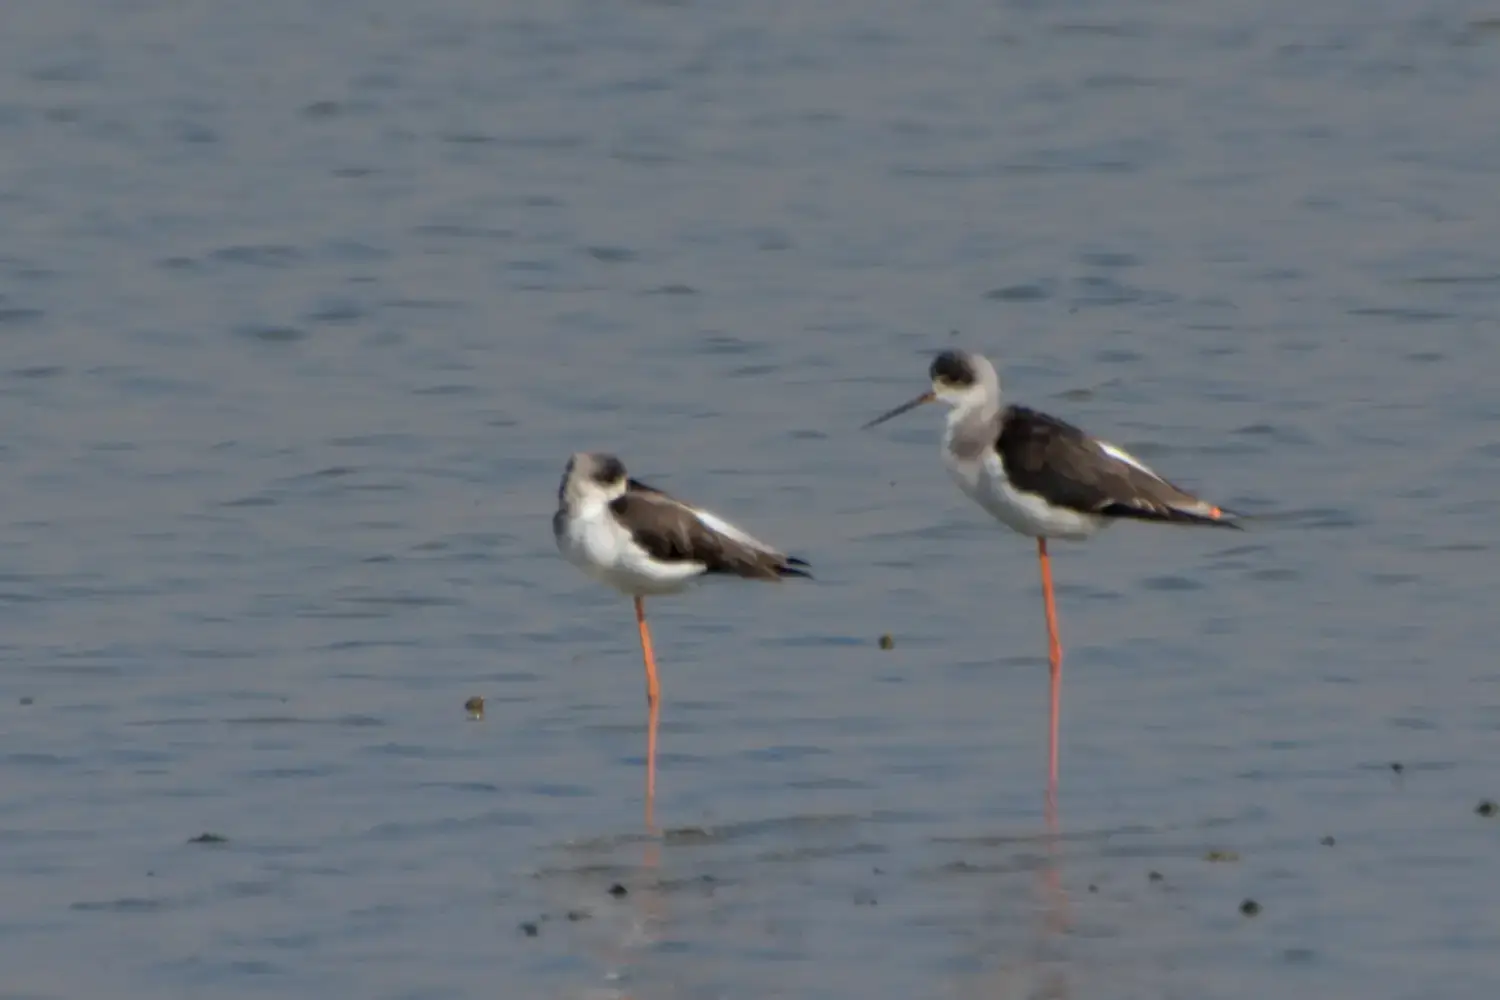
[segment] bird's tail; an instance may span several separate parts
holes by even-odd
[[[1192,506],[1152,507],[1112,504],[1099,511],[1106,516],[1165,523],[1208,526],[1241,530],[1243,515],[1205,502],[1200,502]]]

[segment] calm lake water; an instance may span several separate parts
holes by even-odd
[[[5,5],[0,28],[0,998],[231,998],[1482,998],[1500,990],[1500,822],[1475,810],[1500,792],[1495,503],[1500,490],[1500,12],[1457,0],[772,3],[49,0]],[[922,389],[930,352],[959,343],[999,358],[1008,392],[1128,446],[1181,484],[1261,518],[1244,534],[1131,526],[1054,550],[1066,660],[1060,837],[1044,838],[1046,648],[1033,547],[972,508],[941,472],[935,411],[861,434],[858,425]],[[818,579],[781,588],[726,584],[650,604],[665,693],[657,839],[641,821],[645,709],[631,606],[558,558],[548,525],[565,456],[584,447],[617,451],[637,476],[721,511],[812,562]]]

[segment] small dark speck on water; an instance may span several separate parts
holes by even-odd
[[[1239,855],[1237,852],[1228,850],[1211,850],[1205,854],[1205,860],[1211,862],[1234,862],[1239,860]]]
[[[628,891],[621,883],[614,883],[608,890],[609,895],[617,899],[622,898],[627,895]]]
[[[1148,880],[1151,882],[1160,882],[1164,881],[1164,877],[1160,872],[1152,870],[1148,874]]]
[[[228,837],[210,832],[205,832],[190,839],[187,843],[194,844],[223,844],[228,842]]]
[[[480,696],[475,695],[468,698],[463,705],[470,720],[481,720],[484,715],[484,699]]]
[[[19,704],[24,706],[34,705],[34,698],[29,696],[24,696],[19,699]]]
[[[589,919],[591,915],[588,911],[575,909],[567,911],[566,918],[569,922],[578,922]]]
[[[1259,903],[1252,899],[1245,899],[1240,906],[1240,911],[1243,915],[1248,917],[1257,915],[1260,911],[1261,907]]]
[[[1399,762],[1391,762],[1390,767],[1394,774],[1401,775],[1404,771],[1404,765]]]
[[[1334,846],[1336,842],[1335,838],[1331,835],[1325,835],[1320,842],[1323,846]]]
[[[1093,893],[1097,893],[1098,889],[1097,885],[1090,883],[1087,888],[1088,892]]]
[[[539,928],[536,922],[527,921],[520,924],[520,929],[525,936],[533,938],[537,937],[539,933]]]
[[[883,650],[891,650],[894,646],[894,637],[889,633],[885,633],[880,636],[878,642],[879,648]]]
[[[1476,814],[1483,817],[1494,817],[1500,809],[1494,801],[1486,799],[1480,802],[1476,808]]]

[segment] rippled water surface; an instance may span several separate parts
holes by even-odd
[[[1479,998],[1500,989],[1500,821],[1475,812],[1500,790],[1494,503],[1500,487],[1499,13],[1458,2],[663,2],[56,2],[7,4],[0,25],[0,997],[13,998],[901,997]],[[1067,663],[1059,836],[1043,836],[1045,641],[1033,548],[971,508],[940,471],[938,414],[924,410],[865,434],[858,425],[922,389],[929,352],[953,343],[999,357],[1008,392],[1128,446],[1182,484],[1259,517],[1245,534],[1127,526],[1054,552]],[[717,509],[812,561],[817,580],[777,587],[726,584],[650,604],[665,694],[657,838],[641,817],[645,708],[631,607],[557,558],[548,524],[564,458],[578,448],[614,449],[644,479]]]

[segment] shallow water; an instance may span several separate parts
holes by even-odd
[[[1473,5],[1442,2],[872,4],[501,3],[59,3],[8,8],[0,36],[0,649],[0,997],[560,997],[1482,997],[1500,985],[1500,821],[1473,812],[1496,788],[1500,686],[1493,645],[1494,499],[1500,486],[1500,251],[1495,250],[1500,30]],[[1067,659],[1060,838],[1043,837],[1045,642],[1033,549],[972,509],[941,473],[932,411],[861,434],[858,425],[921,389],[928,353],[957,342],[1000,357],[1008,391],[1128,446],[1178,482],[1260,518],[1245,534],[1125,527],[1054,551]],[[816,581],[782,587],[719,586],[649,605],[665,685],[658,841],[641,830],[642,681],[629,603],[594,586],[557,558],[547,525],[563,460],[578,448],[615,449],[642,478],[719,510],[814,563]]]

